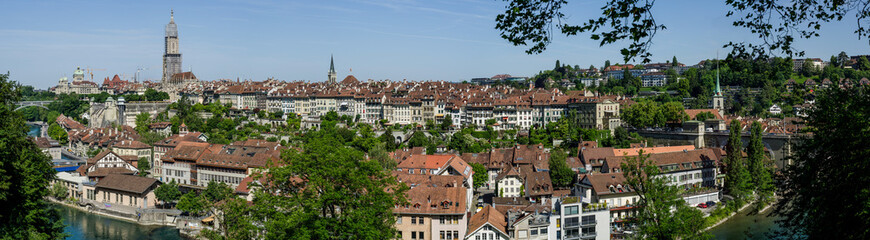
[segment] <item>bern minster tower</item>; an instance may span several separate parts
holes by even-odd
[[[181,54],[179,51],[179,44],[177,27],[174,21],[174,12],[171,11],[171,15],[170,22],[166,25],[165,32],[165,52],[163,56],[163,71],[162,82],[164,86],[169,82],[173,75],[181,72],[182,70],[181,66],[182,62]]]

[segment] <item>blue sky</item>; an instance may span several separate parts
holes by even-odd
[[[618,51],[621,45],[600,47],[586,35],[568,37],[558,36],[544,54],[530,55],[523,53],[526,48],[513,46],[501,38],[495,28],[495,16],[503,11],[506,2],[493,0],[430,0],[252,1],[2,1],[4,13],[0,17],[0,71],[10,71],[14,80],[43,89],[55,85],[59,77],[71,75],[76,66],[107,70],[93,72],[98,84],[105,77],[120,73],[130,80],[138,67],[149,68],[140,74],[140,79],[159,79],[161,74],[164,26],[169,20],[170,9],[174,9],[179,31],[184,70],[191,69],[200,79],[211,80],[225,78],[263,80],[270,77],[286,80],[322,81],[326,79],[330,54],[334,54],[339,80],[350,73],[360,79],[423,80],[459,81],[505,73],[517,76],[532,76],[540,70],[551,68],[557,59],[564,63],[586,67],[590,65],[600,66],[608,59],[615,63],[623,61]],[[717,49],[729,41],[757,41],[745,30],[732,27],[724,1],[659,1],[653,10],[658,22],[669,27],[657,35],[651,49],[654,61],[665,61],[676,55],[681,62],[693,64],[703,59],[715,57]],[[853,17],[840,22],[825,25],[820,38],[799,41],[797,46],[807,52],[807,56],[827,59],[843,50],[851,55],[867,53],[867,39],[859,40],[853,32],[857,25]],[[571,1],[567,6],[568,22],[579,22],[599,12],[600,4],[589,1]]]

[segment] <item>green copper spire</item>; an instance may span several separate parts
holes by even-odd
[[[333,57],[331,54],[330,65],[330,72],[335,72],[334,65]]]
[[[719,68],[718,51],[717,53],[717,58],[716,63],[717,67],[716,72],[716,88],[715,95],[718,96],[722,96],[719,79]]]
[[[715,94],[718,96],[720,96],[722,95],[720,86],[719,77],[719,70],[717,65],[717,72],[716,70],[717,76],[716,81],[716,90]]]

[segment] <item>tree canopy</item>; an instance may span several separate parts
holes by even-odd
[[[49,157],[40,150],[34,143],[27,139],[25,122],[20,113],[14,111],[16,103],[21,100],[21,87],[17,82],[9,81],[9,74],[0,74],[0,131],[0,207],[0,238],[8,239],[62,239],[66,237],[63,231],[64,226],[58,211],[48,205],[44,198],[50,194],[49,183],[55,176],[56,171],[52,168]]]
[[[559,187],[569,187],[573,182],[575,174],[570,168],[567,164],[567,155],[564,150],[557,148],[551,151],[549,161],[549,172],[551,180],[553,185]]]
[[[256,219],[264,219],[265,237],[269,239],[387,239],[395,236],[393,209],[396,204],[405,203],[404,196],[407,186],[398,182],[380,163],[365,158],[362,152],[346,145],[334,132],[322,130],[308,133],[302,151],[288,150],[282,154],[283,165],[270,168],[264,182],[270,182],[255,194]]]
[[[473,176],[474,187],[475,189],[480,187],[484,185],[487,181],[488,177],[487,168],[482,164],[472,162],[468,164],[472,167],[473,173],[474,171]]]
[[[600,9],[601,15],[581,17],[579,22],[572,23],[566,16],[574,15],[565,12],[564,7],[568,4],[568,0],[506,0],[505,12],[496,16],[496,29],[500,31],[500,36],[515,45],[531,46],[525,51],[530,54],[543,52],[551,41],[554,34],[559,33],[570,36],[588,32],[590,39],[597,41],[602,45],[628,43],[620,51],[626,63],[639,57],[644,63],[649,62],[652,55],[649,50],[658,31],[667,30],[666,26],[657,22],[653,12],[655,1],[621,0],[606,1]],[[733,25],[747,30],[759,38],[760,42],[749,42],[741,40],[723,45],[732,48],[732,54],[756,58],[778,52],[788,56],[795,55],[801,56],[805,53],[793,46],[794,40],[818,37],[824,23],[841,20],[852,12],[856,15],[859,23],[870,17],[870,1],[807,1],[795,0],[770,2],[745,0],[728,0],[724,2],[730,9],[723,15],[734,18]],[[870,29],[866,29],[864,25],[859,24],[855,32],[858,38],[870,36]]]
[[[164,183],[159,186],[154,190],[155,196],[158,200],[162,201],[165,203],[176,201],[181,197],[181,193],[176,182],[173,180],[168,183]]]
[[[777,193],[783,199],[776,205],[775,214],[784,218],[777,222],[783,227],[784,231],[777,234],[790,239],[870,239],[870,209],[870,191],[866,186],[870,185],[870,148],[870,107],[870,88],[863,87],[845,89],[833,88],[821,92],[816,99],[815,107],[809,110],[805,121],[813,134],[811,138],[804,138],[795,147],[795,152],[791,160],[794,162],[785,169]]]
[[[747,167],[746,162],[743,157],[743,144],[741,138],[742,127],[740,122],[733,119],[729,125],[729,136],[725,150],[726,150],[726,157],[724,161],[726,167],[725,188],[727,193],[739,199],[744,199],[751,194],[752,189],[751,182],[751,174]]]

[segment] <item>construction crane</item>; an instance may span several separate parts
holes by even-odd
[[[149,70],[151,68],[147,67],[142,67],[141,66],[137,67],[137,68],[134,81],[138,83],[139,75],[140,72],[145,70]]]
[[[94,77],[93,76],[93,71],[106,71],[106,69],[98,69],[90,68],[88,65],[85,70],[90,77],[90,81],[93,81]]]

